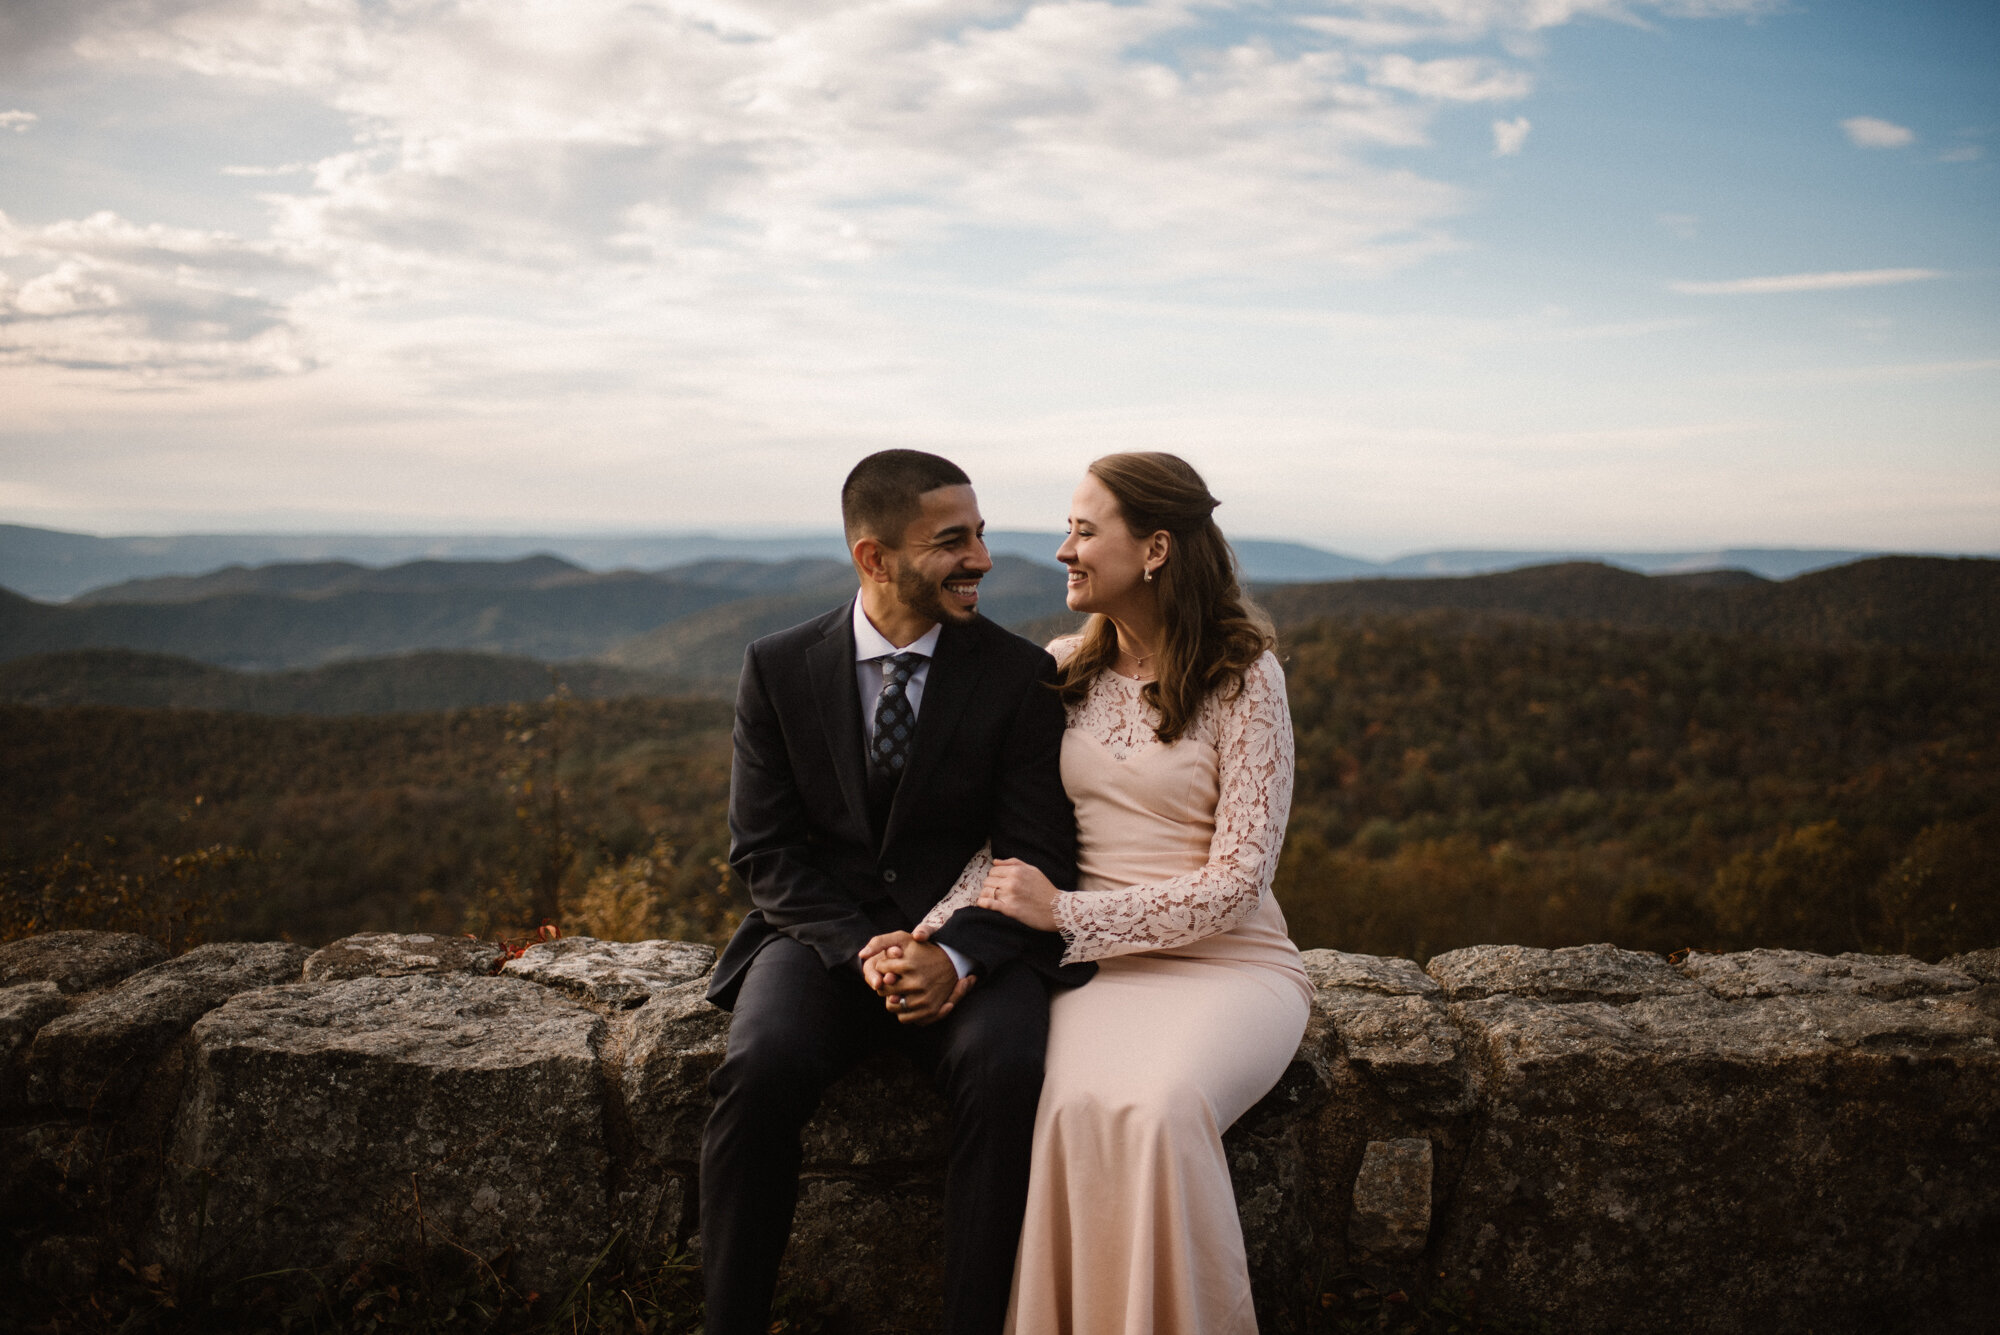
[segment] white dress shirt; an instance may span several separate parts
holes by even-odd
[[[877,704],[885,675],[884,658],[897,653],[914,653],[922,656],[922,661],[915,666],[904,690],[914,720],[920,713],[923,693],[931,660],[935,653],[942,626],[936,625],[910,644],[899,647],[890,642],[870,621],[857,594],[851,612],[856,647],[856,683],[865,735],[872,744]],[[968,974],[968,960],[957,951],[941,942],[934,942],[945,952],[961,979]]]

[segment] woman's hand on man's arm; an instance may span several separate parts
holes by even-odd
[[[986,875],[977,905],[1003,914],[1039,931],[1051,932],[1057,929],[1054,911],[1059,891],[1037,867],[1020,859],[1004,858],[995,861]]]

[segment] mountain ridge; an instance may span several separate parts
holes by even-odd
[[[231,565],[346,562],[379,567],[424,559],[509,561],[544,552],[596,573],[620,568],[656,571],[710,560],[766,563],[799,558],[844,561],[844,543],[835,531],[745,537],[709,533],[488,535],[412,534],[196,534],[107,537],[0,522],[0,584],[41,600],[62,600],[135,579],[168,576],[196,577]],[[1524,550],[1450,549],[1416,552],[1377,562],[1297,541],[1242,536],[1233,540],[1247,578],[1261,582],[1305,582],[1385,575],[1467,575],[1585,558],[1652,573],[1742,567],[1774,579],[1886,553],[1874,550],[1735,547],[1648,551],[1595,548]],[[1049,561],[1062,538],[1058,531],[994,529],[987,534],[993,552]]]
[[[548,556],[511,563],[416,563],[358,574],[337,564],[315,563],[303,577],[289,566],[220,571],[212,585],[175,578],[126,591],[142,601],[41,603],[10,592],[0,602],[0,660],[83,649],[116,648],[180,656],[234,669],[275,671],[424,650],[478,651],[556,661],[600,658],[623,643],[700,612],[749,597],[808,597],[822,609],[852,595],[853,581],[828,560],[805,558],[761,569],[738,563],[696,567],[692,580],[636,571],[587,572]],[[982,602],[989,617],[1007,624],[1031,620],[1062,608],[1064,578],[1059,568],[1002,555],[985,579]]]
[[[541,696],[549,662],[565,672],[627,673],[578,689],[601,695],[686,691],[727,696],[749,641],[806,619],[851,596],[852,582],[831,562],[808,559],[775,565],[720,563],[693,573],[707,583],[669,581],[635,572],[569,575],[546,566],[515,571],[525,588],[451,587],[426,591],[351,590],[320,596],[224,593],[192,602],[48,605],[0,589],[0,699],[79,703],[185,703],[222,708],[221,700],[313,700],[318,687],[227,685],[214,672],[262,669],[261,677],[336,667],[405,684],[365,688],[327,678],[326,698],[484,703]],[[1320,622],[1442,613],[1605,625],[1624,629],[1751,636],[1818,647],[1893,646],[1938,653],[2000,654],[2000,560],[1885,556],[1775,582],[1737,571],[1646,576],[1608,566],[1575,563],[1468,577],[1356,580],[1260,586],[1252,590],[1286,636]],[[1058,570],[1003,556],[987,579],[981,605],[990,617],[1040,641],[1073,626]],[[409,685],[427,653],[436,688]],[[477,666],[481,656],[514,664]]]

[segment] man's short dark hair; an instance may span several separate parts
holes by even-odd
[[[893,449],[871,454],[858,463],[847,476],[840,495],[845,537],[850,546],[864,536],[872,537],[891,549],[899,548],[909,525],[922,514],[921,495],[941,487],[970,485],[970,479],[957,465],[939,456],[915,450]]]

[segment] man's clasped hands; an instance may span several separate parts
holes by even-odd
[[[926,1025],[946,1017],[976,982],[976,974],[961,978],[946,951],[929,940],[930,930],[921,925],[912,932],[899,931],[874,936],[859,953],[865,980],[902,1023]],[[976,904],[1002,913],[1038,930],[1054,931],[1054,888],[1034,866],[1012,858],[997,860],[988,872]]]

